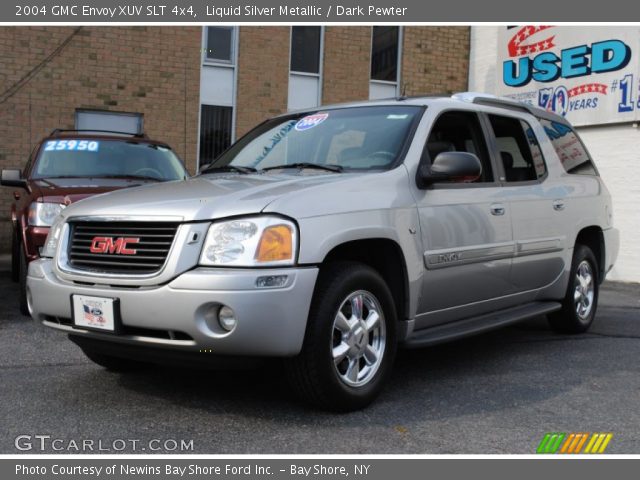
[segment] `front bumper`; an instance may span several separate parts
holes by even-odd
[[[603,231],[605,251],[604,268],[605,276],[614,266],[618,256],[620,243],[619,234],[619,230],[615,228],[610,228]]]
[[[164,285],[138,288],[80,284],[60,279],[53,273],[51,259],[39,259],[29,264],[27,284],[30,308],[33,318],[46,326],[89,339],[224,355],[293,357],[301,350],[312,296],[318,272],[318,268],[242,269],[225,269],[197,268],[186,272]],[[71,294],[118,298],[122,328],[120,334],[96,332],[74,327],[71,323]],[[231,332],[224,332],[210,313],[222,305],[230,306],[236,313],[237,325]],[[256,288],[256,278],[270,275],[287,275],[287,281],[282,288]]]

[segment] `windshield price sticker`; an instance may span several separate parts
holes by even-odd
[[[75,140],[59,140],[47,141],[44,151],[79,151],[98,152],[100,142],[96,141],[80,140]]]
[[[310,129],[322,123],[329,117],[329,113],[320,113],[306,116],[298,121],[295,126],[295,130],[302,131]]]

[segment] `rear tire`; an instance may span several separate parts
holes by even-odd
[[[136,361],[99,353],[87,348],[82,348],[83,353],[94,363],[110,371],[114,372],[123,373],[141,370],[148,367],[148,364]]]
[[[24,250],[22,246],[19,247],[18,262],[18,271],[19,293],[19,308],[21,313],[26,316],[30,316],[27,300],[26,286],[28,267]]]
[[[574,251],[570,273],[570,278],[565,297],[562,303],[562,309],[547,316],[552,329],[561,333],[574,334],[586,332],[590,327],[596,314],[599,291],[599,276],[598,265],[595,256],[590,248],[584,245],[576,244]]]
[[[391,373],[397,346],[396,328],[397,320],[395,306],[389,288],[378,272],[366,265],[353,262],[337,262],[324,266],[321,270],[312,301],[302,350],[299,355],[286,361],[286,369],[290,383],[303,400],[322,409],[340,412],[346,412],[364,408],[376,398]]]

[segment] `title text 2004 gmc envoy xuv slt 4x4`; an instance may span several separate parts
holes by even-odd
[[[361,408],[373,400],[390,375],[397,346],[427,346],[492,329],[538,315],[547,315],[552,328],[565,333],[586,332],[595,316],[600,285],[618,255],[618,232],[613,227],[611,198],[580,138],[562,117],[506,99],[466,93],[447,98],[409,98],[335,106],[273,118],[256,127],[193,178],[105,194],[68,206],[54,222],[39,260],[28,265],[28,306],[33,317],[47,326],[66,332],[94,362],[110,369],[125,370],[141,363],[204,361],[217,356],[282,357],[286,373],[299,395],[321,408],[343,411]]]

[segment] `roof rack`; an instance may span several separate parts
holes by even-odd
[[[408,100],[426,98],[424,99],[444,98],[448,98],[452,95],[449,93],[426,93],[424,94],[399,95],[394,97],[390,97],[390,99],[395,99],[400,101],[403,100]]]
[[[453,94],[451,98],[476,104],[506,109],[528,113],[536,117],[569,125],[568,122],[564,117],[549,111],[513,99],[486,94],[471,92]]]
[[[53,136],[59,133],[65,133],[69,132],[80,133],[102,133],[122,135],[130,136],[138,138],[148,138],[145,133],[134,133],[128,132],[107,130],[93,129],[54,129],[48,136]]]

